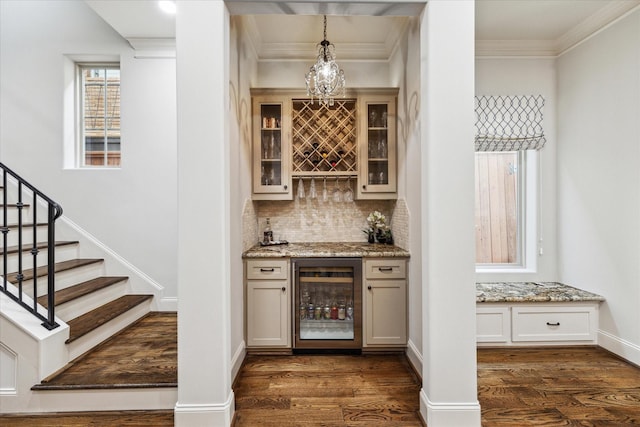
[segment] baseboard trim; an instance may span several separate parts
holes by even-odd
[[[479,401],[474,402],[438,403],[430,401],[423,388],[420,393],[420,414],[422,418],[428,426],[449,427],[458,427],[462,426],[469,427],[481,427],[481,411]]]
[[[421,353],[412,340],[408,340],[406,352],[407,357],[413,369],[422,382],[423,357]]]
[[[233,384],[241,368],[244,361],[246,354],[246,350],[245,343],[243,340],[238,347],[231,360],[231,380],[232,384]]]
[[[177,297],[161,297],[158,303],[158,311],[171,312],[177,312],[178,310],[178,301]]]
[[[630,342],[603,330],[598,330],[598,345],[635,365],[640,366],[640,346]]]
[[[233,391],[231,391],[226,402],[219,404],[209,403],[211,404],[186,404],[176,403],[174,410],[174,426],[179,427],[205,426],[229,426],[231,424],[235,410],[234,395]]]

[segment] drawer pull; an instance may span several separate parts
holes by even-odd
[[[558,322],[554,323],[548,322],[545,323],[549,326],[560,326],[560,322]]]
[[[393,268],[391,267],[380,267],[377,269],[381,272],[392,272],[393,270]]]
[[[260,271],[263,272],[273,272],[275,271],[274,268],[268,268],[270,269],[264,268],[260,268]]]

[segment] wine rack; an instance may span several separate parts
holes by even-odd
[[[357,175],[358,161],[356,99],[343,99],[335,100],[333,106],[322,105],[309,99],[292,99],[292,176],[315,175]]]

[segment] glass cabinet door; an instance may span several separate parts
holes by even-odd
[[[287,155],[288,149],[285,130],[287,127],[286,102],[268,102],[257,99],[254,104],[256,116],[254,122],[254,143],[253,147],[254,169],[253,186],[254,196],[263,194],[265,199],[290,199],[291,194],[290,187],[289,168]]]
[[[361,154],[361,167],[359,191],[359,198],[374,198],[381,193],[396,193],[396,146],[395,123],[395,99],[364,99],[363,117],[361,117],[363,131],[361,135],[366,139]],[[384,194],[385,199],[390,195]]]

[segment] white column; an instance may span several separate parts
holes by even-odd
[[[229,197],[228,102],[228,79],[229,14],[223,1],[185,1],[178,1],[176,21],[178,148],[178,399],[175,409],[175,426],[230,426],[234,408],[234,397],[231,388],[230,361],[230,236]]]
[[[480,408],[477,398],[475,319],[474,163],[474,2],[469,0],[443,1],[429,1],[421,19],[421,97],[422,101],[421,122],[422,158],[421,195],[422,199],[423,343],[423,388],[421,392],[421,413],[429,427],[480,426]]]

